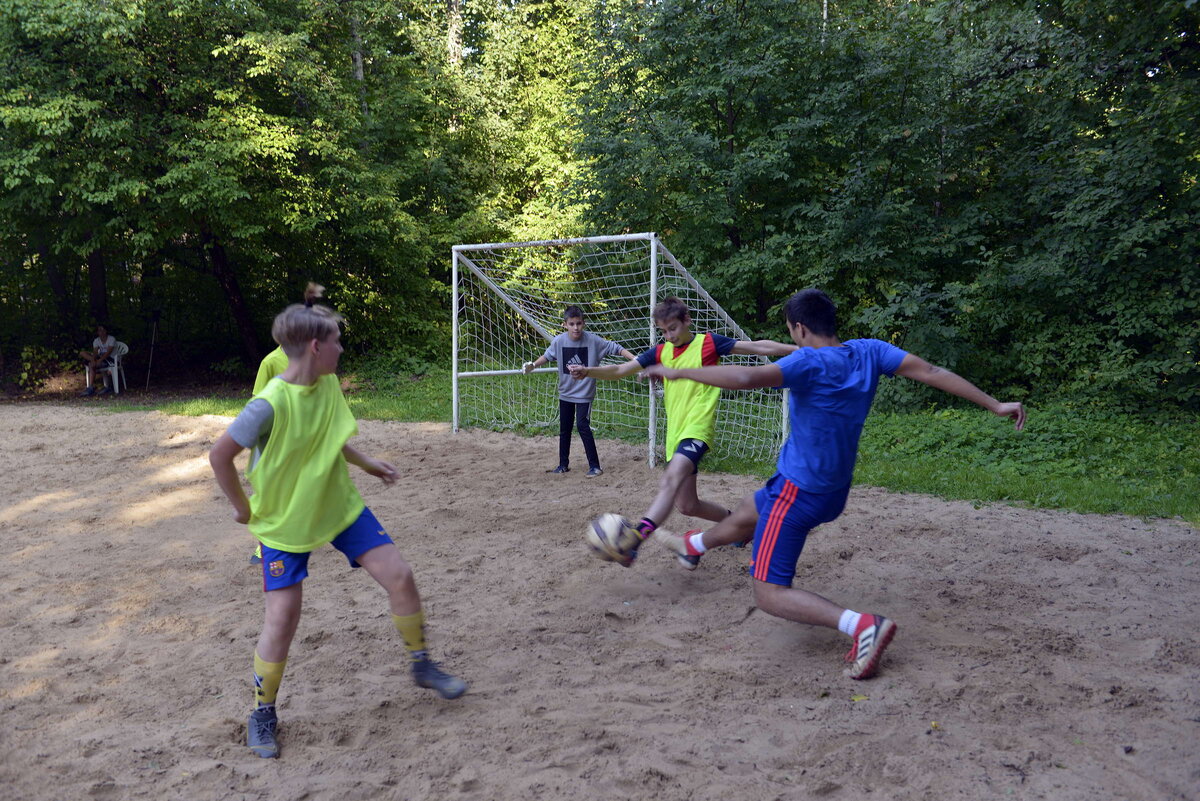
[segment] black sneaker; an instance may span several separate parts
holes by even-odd
[[[109,386],[105,385],[99,392],[100,395],[109,394],[113,391]]]
[[[553,469],[545,471],[548,473],[559,474],[569,472],[569,467],[559,465]]]
[[[79,396],[91,396],[96,394],[96,391],[94,387],[87,387]]]
[[[434,690],[445,699],[456,699],[465,693],[468,687],[465,681],[441,670],[439,664],[427,658],[413,660],[412,669],[414,681],[420,687]]]
[[[277,717],[274,707],[264,707],[256,709],[250,716],[247,725],[247,745],[259,758],[277,758],[279,750],[276,737]]]

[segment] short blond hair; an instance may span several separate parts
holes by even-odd
[[[325,341],[337,333],[344,318],[325,305],[306,306],[302,304],[292,304],[277,315],[272,326],[272,337],[289,357],[301,355],[308,344],[314,339]]]

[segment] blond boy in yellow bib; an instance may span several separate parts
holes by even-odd
[[[271,332],[288,357],[288,369],[267,383],[213,446],[209,460],[220,487],[233,506],[235,521],[246,524],[261,544],[266,618],[254,653],[254,708],[247,724],[247,744],[259,758],[278,757],[276,698],[290,647],[300,619],[303,586],[310,552],[328,543],[343,552],[353,568],[361,567],[386,590],[393,623],[408,650],[415,683],[450,699],[463,695],[468,684],[442,670],[426,653],[422,606],[411,568],[364,503],[348,473],[350,463],[391,485],[398,479],[395,466],[359,452],[348,442],[358,429],[335,375],[341,351],[339,317],[326,307],[295,304],[277,315]],[[247,499],[233,460],[248,446],[256,450],[246,475],[255,493]]]

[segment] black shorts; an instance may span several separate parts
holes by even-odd
[[[682,456],[690,461],[693,466],[692,475],[699,473],[699,465],[709,449],[708,444],[698,439],[689,438],[681,440],[676,449],[673,456]]]

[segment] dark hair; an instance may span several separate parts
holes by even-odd
[[[578,305],[570,305],[565,308],[563,316],[564,320],[575,318],[584,319],[584,314]]]
[[[672,319],[682,321],[689,317],[689,312],[685,303],[677,297],[671,296],[665,298],[657,304],[653,312],[653,320],[656,322],[666,322]]]
[[[796,292],[785,304],[785,316],[789,325],[802,324],[817,336],[832,337],[837,336],[837,314],[836,307],[832,300],[821,290],[811,288]]]

